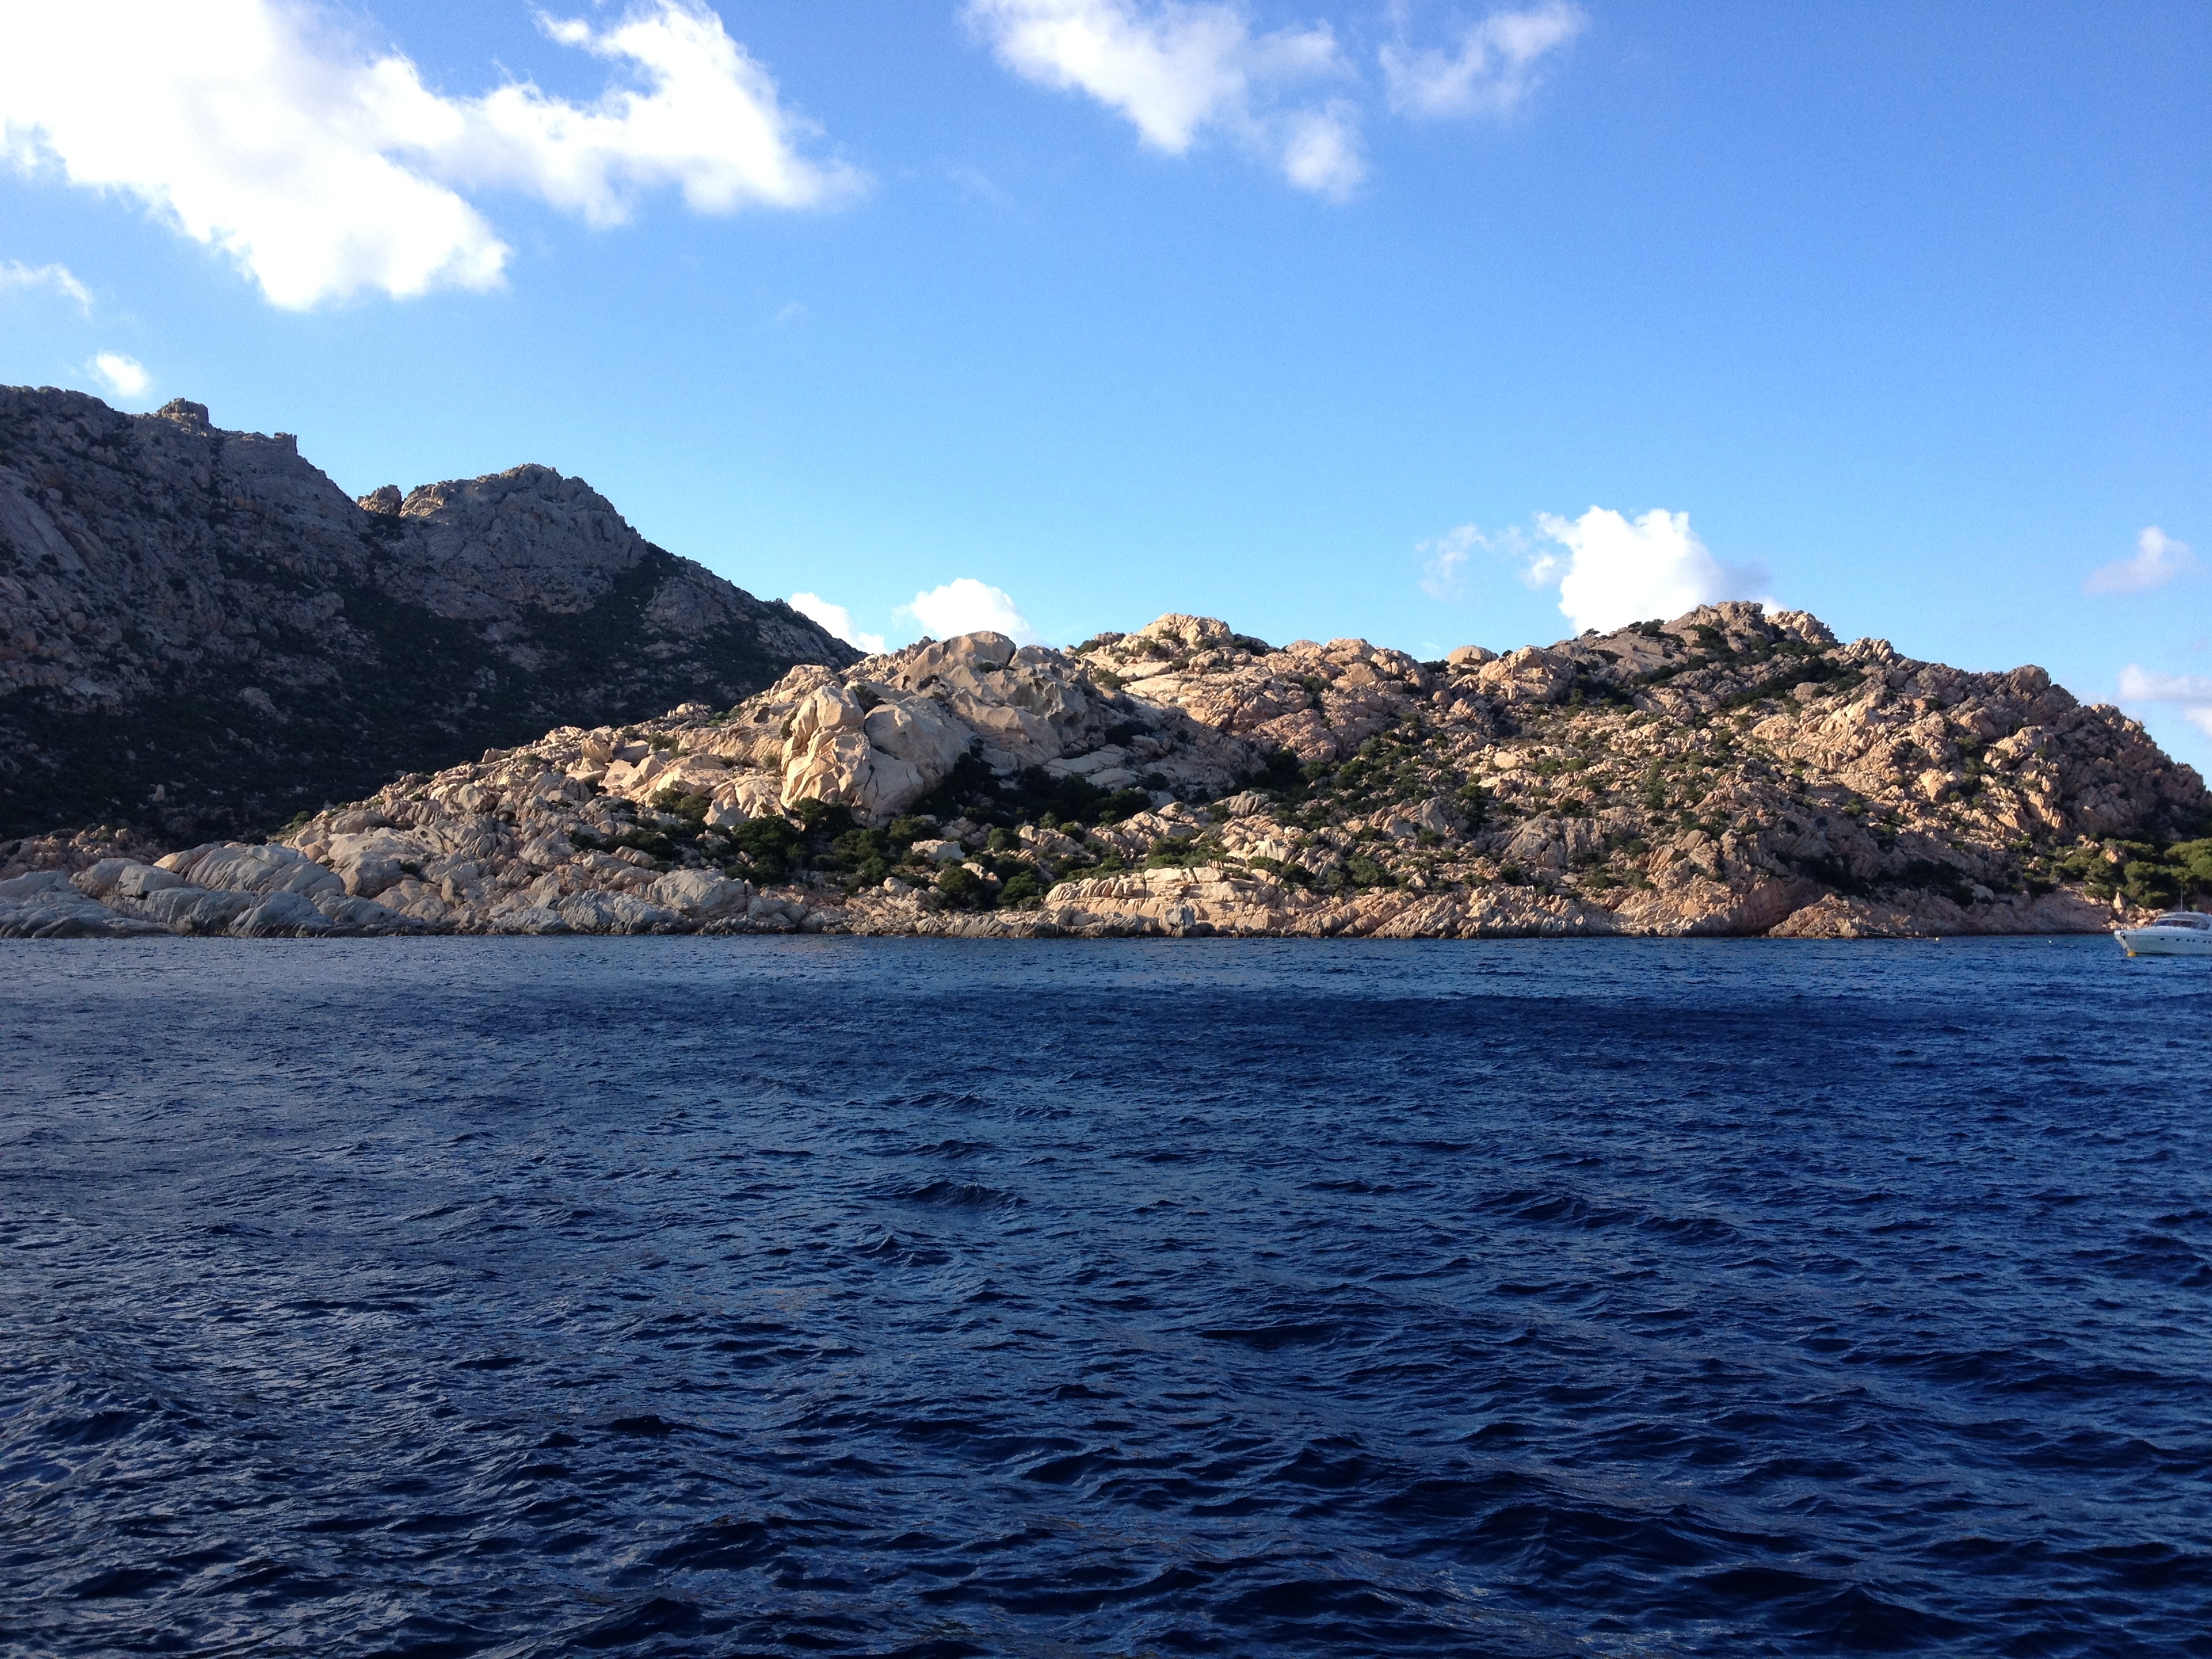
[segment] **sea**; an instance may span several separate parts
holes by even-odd
[[[821,938],[21,943],[0,953],[0,1643],[12,1655],[2209,1655],[2212,1638],[2212,962],[2126,960],[2110,941],[957,942]]]

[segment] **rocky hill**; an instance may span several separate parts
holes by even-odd
[[[167,855],[100,838],[22,843],[0,867],[0,933],[832,931],[985,935],[1206,933],[1418,937],[1632,933],[1860,937],[2087,930],[2212,889],[2211,805],[2201,780],[2114,708],[2082,706],[2037,668],[1975,674],[1902,657],[1880,639],[1841,645],[1812,617],[1735,603],[1502,656],[1471,647],[1431,664],[1352,639],[1272,648],[1214,620],[1176,615],[1061,653],[980,633],[836,666],[804,665],[728,710],[696,703],[630,726],[568,726],[477,763],[404,776],[355,805],[315,815],[275,844],[207,843]]]
[[[529,739],[556,722],[629,721],[696,697],[726,705],[767,686],[796,663],[848,664],[856,653],[784,605],[763,603],[695,563],[648,544],[583,482],[538,467],[352,500],[299,454],[291,437],[217,430],[202,405],[178,401],[154,416],[127,416],[79,392],[0,387],[0,836],[97,823],[139,824],[173,839],[279,825],[297,811],[365,793],[392,776]]]

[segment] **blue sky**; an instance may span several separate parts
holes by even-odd
[[[1159,0],[817,0],[817,3],[478,4],[210,0],[192,40],[82,8],[7,8],[14,68],[0,65],[0,380],[83,386],[136,408],[190,396],[226,425],[288,432],[351,494],[540,461],[591,480],[651,538],[765,595],[817,594],[891,641],[988,611],[955,601],[999,589],[1035,635],[1059,643],[1185,609],[1276,640],[1356,634],[1417,652],[1547,641],[1685,595],[1771,597],[1913,653],[1989,669],[2039,661],[2087,699],[2124,701],[2177,755],[2212,765],[2212,619],[2193,543],[2212,553],[2212,7],[2176,4],[1328,3],[1167,6]],[[282,155],[200,141],[191,112],[258,60],[249,94]]]

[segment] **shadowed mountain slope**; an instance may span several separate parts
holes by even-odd
[[[95,823],[140,824],[170,839],[270,828],[301,811],[363,794],[398,773],[441,767],[564,724],[624,723],[691,701],[728,707],[804,662],[843,667],[857,653],[781,602],[763,602],[697,564],[647,543],[590,486],[540,466],[352,500],[298,453],[291,437],[218,430],[202,405],[178,401],[155,416],[129,416],[72,391],[0,387],[0,835]]]

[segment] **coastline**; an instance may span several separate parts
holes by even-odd
[[[276,837],[167,849],[128,829],[37,837],[0,847],[0,936],[844,933],[983,939],[1147,937],[1490,939],[1594,936],[1860,939],[2102,933],[2212,888],[2211,798],[2119,710],[2079,702],[2035,667],[1978,674],[1900,658],[1881,640],[1842,645],[1813,617],[1734,603],[1504,656],[1468,647],[1432,665],[1353,639],[1273,647],[1212,619],[1176,615],[1060,653],[979,632],[832,667],[806,664],[727,711],[693,703],[630,726],[570,727],[298,817]]]
[[[161,866],[108,859],[68,876],[58,871],[0,880],[0,939],[192,937],[453,938],[814,935],[963,939],[1395,939],[1399,940],[1774,939],[1862,940],[2093,936],[2143,919],[2066,891],[1970,908],[1939,898],[1917,910],[1825,896],[1793,905],[1802,893],[1753,891],[1736,910],[1688,926],[1656,927],[1557,895],[1528,891],[1367,894],[1350,900],[1320,900],[1208,868],[1143,872],[1061,884],[1033,909],[973,911],[944,908],[928,890],[848,895],[795,884],[765,889],[725,878],[678,884],[660,896],[696,901],[690,913],[645,898],[526,907],[477,926],[422,919],[342,893],[323,904],[294,889],[254,891],[188,884],[149,886],[142,873]]]

